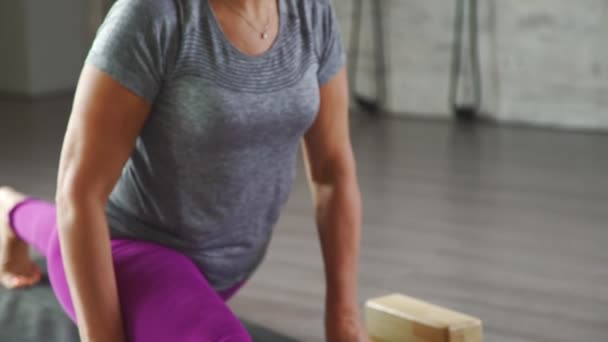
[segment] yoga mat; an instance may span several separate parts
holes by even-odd
[[[43,267],[44,273],[41,282],[34,287],[9,291],[0,286],[0,342],[37,342],[41,341],[56,342],[78,342],[78,333],[76,327],[62,310],[53,293],[46,275],[45,263],[39,256],[33,255],[35,261]],[[243,321],[255,342],[297,342],[297,340],[252,323]]]

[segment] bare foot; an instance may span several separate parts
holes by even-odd
[[[40,282],[41,272],[40,267],[31,260],[28,252],[29,246],[17,237],[12,229],[9,225],[9,220],[8,213],[13,207],[25,198],[25,196],[8,187],[0,187],[0,285],[10,289],[30,286]]]

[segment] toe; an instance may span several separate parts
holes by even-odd
[[[18,279],[19,279],[17,287],[28,287],[34,285],[40,281],[41,277],[41,273],[39,268],[36,268],[34,272],[31,274],[27,276],[19,276]]]
[[[0,275],[0,285],[1,285],[8,289],[15,289],[19,288],[28,287],[37,284],[41,279],[41,270],[37,267],[34,272],[30,275],[26,276],[22,276],[7,274]]]
[[[18,282],[17,278],[15,276],[3,274],[4,275],[0,275],[0,284],[4,287],[8,289],[14,289]]]

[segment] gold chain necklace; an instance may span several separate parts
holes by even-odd
[[[224,2],[228,7],[229,8],[242,18],[251,28],[260,34],[260,38],[264,40],[269,38],[269,34],[268,34],[270,19],[270,14],[267,17],[266,23],[263,30],[259,31],[242,13],[230,4],[230,1],[224,1]],[[269,7],[270,8],[270,4]],[[269,10],[270,13],[270,9]]]

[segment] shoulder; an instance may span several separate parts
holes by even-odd
[[[290,15],[297,17],[301,21],[305,22],[313,27],[321,23],[324,18],[331,17],[333,9],[332,0],[279,0],[282,1]]]
[[[175,22],[178,4],[182,0],[117,0],[112,6],[108,14],[106,19],[114,19],[122,21],[127,21],[134,25],[138,24],[143,25],[165,24]]]
[[[116,0],[112,7],[111,11],[128,12],[136,12],[142,15],[148,15],[155,14],[159,17],[161,17],[165,14],[167,10],[171,10],[175,11],[176,3],[182,2],[179,0]]]
[[[330,0],[309,0],[305,1],[297,1],[301,3],[311,11],[321,13],[326,11],[332,7],[332,1]]]
[[[299,22],[299,25],[304,27],[304,32],[312,36],[314,36],[316,41],[323,40],[335,27],[335,22],[336,20],[334,8],[331,0],[281,0],[285,6],[287,11],[291,17]]]

